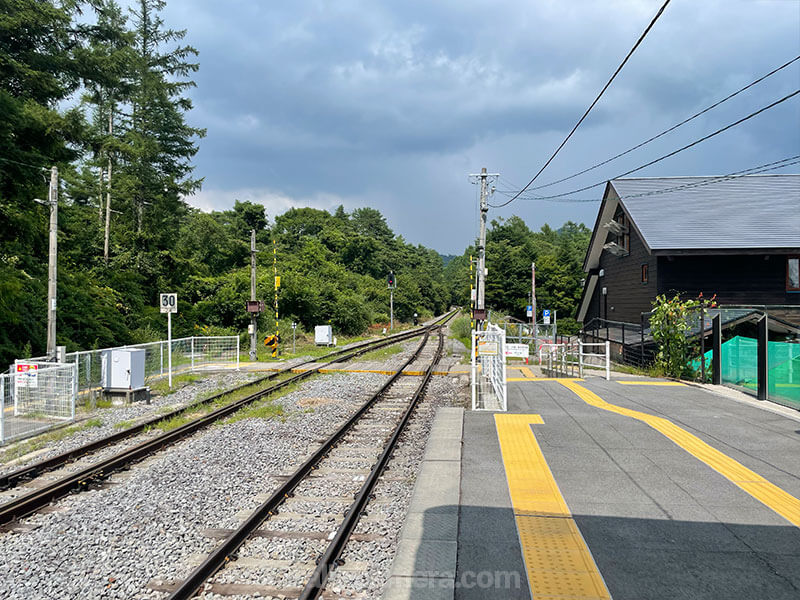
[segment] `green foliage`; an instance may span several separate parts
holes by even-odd
[[[658,295],[653,303],[653,309],[650,319],[650,325],[653,338],[658,346],[658,350],[655,363],[657,368],[663,371],[666,375],[674,377],[690,376],[694,373],[688,363],[689,355],[689,344],[686,335],[690,328],[689,316],[691,312],[699,308],[702,302],[698,300],[681,300],[679,294],[670,299],[663,295]]]
[[[486,305],[493,310],[502,311],[521,320],[526,320],[525,308],[530,302],[531,276],[531,263],[536,263],[536,283],[537,305],[539,309],[547,308],[558,311],[559,333],[570,334],[579,331],[579,325],[574,319],[582,289],[580,282],[585,275],[582,266],[591,233],[585,225],[568,222],[556,231],[546,224],[537,232],[532,232],[521,218],[513,216],[506,220],[501,219],[493,220],[487,234],[486,262],[488,271],[486,287]],[[452,304],[468,305],[471,278],[475,275],[470,270],[470,257],[477,258],[476,247],[470,246],[462,256],[452,258],[445,269]]]
[[[471,345],[471,324],[470,317],[464,316],[460,316],[453,320],[450,326],[450,336],[458,340],[470,351]]]

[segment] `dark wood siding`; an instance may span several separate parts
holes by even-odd
[[[619,257],[604,250],[600,257],[599,266],[604,272],[604,276],[599,278],[585,321],[597,316],[611,320],[639,324],[641,312],[650,311],[651,303],[657,292],[658,265],[655,257],[651,256],[635,231],[630,231],[630,251],[628,255]],[[649,272],[648,283],[641,283],[641,267],[647,263]],[[602,297],[602,287],[607,287],[607,295],[605,301]],[[612,235],[609,240],[616,237]],[[606,310],[606,300],[608,305]]]
[[[800,294],[786,291],[786,255],[712,255],[698,256],[682,255],[680,256],[658,257],[658,287],[659,293],[673,294],[678,292],[687,297],[697,297],[701,291],[706,298],[717,294],[717,302],[724,304],[763,304],[800,305]]]

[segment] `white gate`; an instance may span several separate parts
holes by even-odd
[[[505,331],[496,325],[489,324],[485,331],[472,331],[471,373],[472,389],[472,410],[488,410],[507,411],[507,394],[505,348]]]

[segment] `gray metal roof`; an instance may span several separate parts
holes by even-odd
[[[675,250],[781,248],[800,248],[800,175],[751,175],[725,179],[721,177],[679,177],[615,179],[610,182],[629,216],[651,250]]]

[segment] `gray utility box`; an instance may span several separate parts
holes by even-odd
[[[319,325],[315,327],[315,341],[316,345],[320,345],[329,346],[334,345],[334,340],[332,332],[332,326],[328,325]]]
[[[144,387],[145,377],[145,349],[129,349],[119,350],[115,349],[102,352],[101,359],[101,382],[104,390],[113,389],[120,390],[124,389],[133,390]]]

